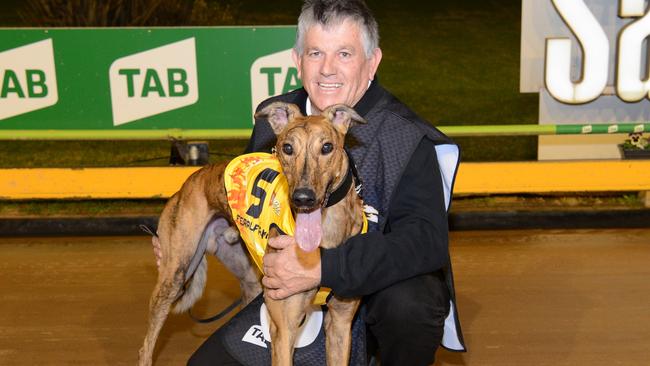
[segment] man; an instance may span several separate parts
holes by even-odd
[[[264,101],[257,110],[277,100],[297,104],[304,114],[318,114],[330,105],[342,103],[352,106],[369,124],[352,127],[348,134],[346,144],[357,165],[363,184],[362,195],[365,203],[377,211],[369,233],[355,236],[334,249],[316,251],[318,266],[305,269],[295,255],[295,240],[289,236],[281,236],[268,241],[278,252],[265,254],[263,283],[270,298],[279,299],[322,285],[331,288],[338,296],[363,297],[364,320],[382,365],[431,365],[439,345],[458,351],[465,351],[455,309],[453,282],[448,247],[448,230],[447,213],[458,156],[458,147],[439,131],[420,118],[381,86],[374,77],[382,57],[376,22],[363,0],[306,0],[299,18],[298,31],[293,57],[304,88]],[[218,331],[191,357],[189,364],[237,364],[224,349]],[[275,143],[275,137],[267,121],[258,119],[246,152],[269,151]]]

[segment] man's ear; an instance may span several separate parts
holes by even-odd
[[[356,123],[366,123],[366,120],[361,117],[355,110],[348,106],[344,104],[336,104],[326,109],[323,114],[333,125],[337,130],[343,134],[346,134],[349,128]]]
[[[375,77],[378,68],[382,58],[382,52],[380,48],[375,48],[372,53],[372,55],[368,61],[369,62],[369,66],[368,73],[369,71],[368,79],[372,81]]]
[[[262,109],[262,110],[255,114],[255,118],[263,118],[267,119],[276,135],[279,135],[286,127],[288,123],[292,121],[297,117],[303,117],[299,109],[296,105],[282,102],[274,102]]]

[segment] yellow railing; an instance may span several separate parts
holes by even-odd
[[[570,161],[462,163],[456,179],[455,194],[460,195],[573,192],[650,191],[650,160],[600,160],[598,161]],[[48,168],[28,169],[0,169],[0,199],[18,200],[26,199],[114,199],[167,198],[179,189],[183,182],[198,167],[133,167],[129,168],[93,168],[71,169]]]

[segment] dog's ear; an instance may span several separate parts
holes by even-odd
[[[349,128],[356,123],[366,123],[366,120],[361,117],[354,109],[344,104],[336,104],[326,109],[323,114],[328,120],[332,122],[333,126],[341,133],[346,134]]]
[[[297,117],[303,117],[298,107],[294,104],[279,102],[275,102],[270,104],[257,113],[255,114],[255,118],[266,118],[270,124],[275,134],[278,135],[284,130],[288,123],[292,121]]]

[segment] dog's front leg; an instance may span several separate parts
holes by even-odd
[[[272,366],[289,366],[293,365],[293,352],[299,327],[304,319],[305,315],[305,310],[311,303],[317,290],[311,290],[306,292],[297,294],[289,297],[283,300],[274,300],[265,295],[265,303],[270,315],[270,329],[272,353]]]
[[[355,298],[351,299],[343,299],[335,296],[327,303],[328,311],[325,318],[326,346],[327,362],[329,366],[349,365],[351,346],[351,331],[352,321],[360,303],[360,300]]]

